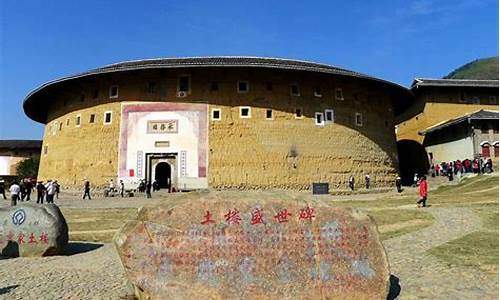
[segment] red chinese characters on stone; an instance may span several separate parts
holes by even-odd
[[[288,212],[287,209],[283,209],[285,210],[282,210],[275,215],[274,218],[280,223],[288,222],[288,217],[291,216],[291,213]]]
[[[263,209],[259,208],[255,208],[252,212],[251,223],[252,225],[259,224],[264,224],[263,215]]]
[[[25,243],[24,238],[25,236],[21,231],[18,235],[18,240],[17,240],[19,245],[23,244]]]
[[[40,241],[43,243],[47,244],[48,242],[48,234],[44,232],[42,232],[42,234],[40,236]]]
[[[299,219],[302,219],[311,220],[315,217],[314,212],[315,212],[314,209],[308,206],[307,207],[300,210]]]
[[[234,224],[239,225],[241,222],[241,218],[239,215],[239,211],[236,209],[232,210],[230,209],[228,213],[224,215],[226,221],[229,225]]]
[[[34,235],[34,233],[31,233],[29,237],[29,239],[28,243],[32,244],[33,243],[37,243],[36,238]]]
[[[200,223],[203,225],[215,223],[215,221],[210,218],[212,218],[212,214],[207,210],[205,215],[204,216],[204,220]]]

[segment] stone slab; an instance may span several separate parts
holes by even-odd
[[[385,251],[379,240],[376,225],[370,217],[356,210],[348,208],[337,208],[320,201],[290,199],[282,200],[247,198],[222,199],[209,193],[193,194],[163,202],[157,206],[141,209],[137,220],[128,222],[115,236],[114,242],[129,281],[135,286],[137,296],[141,299],[333,299],[386,299],[388,292],[390,271]]]
[[[68,226],[59,208],[54,204],[42,204],[44,205],[23,203],[13,207],[0,208],[0,251],[2,256],[13,257],[35,257],[62,254],[68,242]]]

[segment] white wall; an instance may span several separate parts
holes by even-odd
[[[473,141],[471,137],[466,138],[450,142],[429,146],[425,148],[428,153],[433,153],[433,162],[435,163],[448,162],[456,160],[462,160],[466,158],[472,159],[474,155],[473,145]]]

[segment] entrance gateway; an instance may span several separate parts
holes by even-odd
[[[189,190],[207,188],[208,184],[207,176],[208,122],[208,110],[206,103],[141,103],[122,103],[122,109],[120,131],[119,160],[119,178],[131,186],[138,184],[141,180],[152,181],[156,180],[160,188],[172,187],[178,190]]]

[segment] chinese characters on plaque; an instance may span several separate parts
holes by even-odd
[[[174,133],[178,133],[178,120],[155,120],[153,121],[148,121],[147,128],[147,133],[150,134],[157,134]]]

